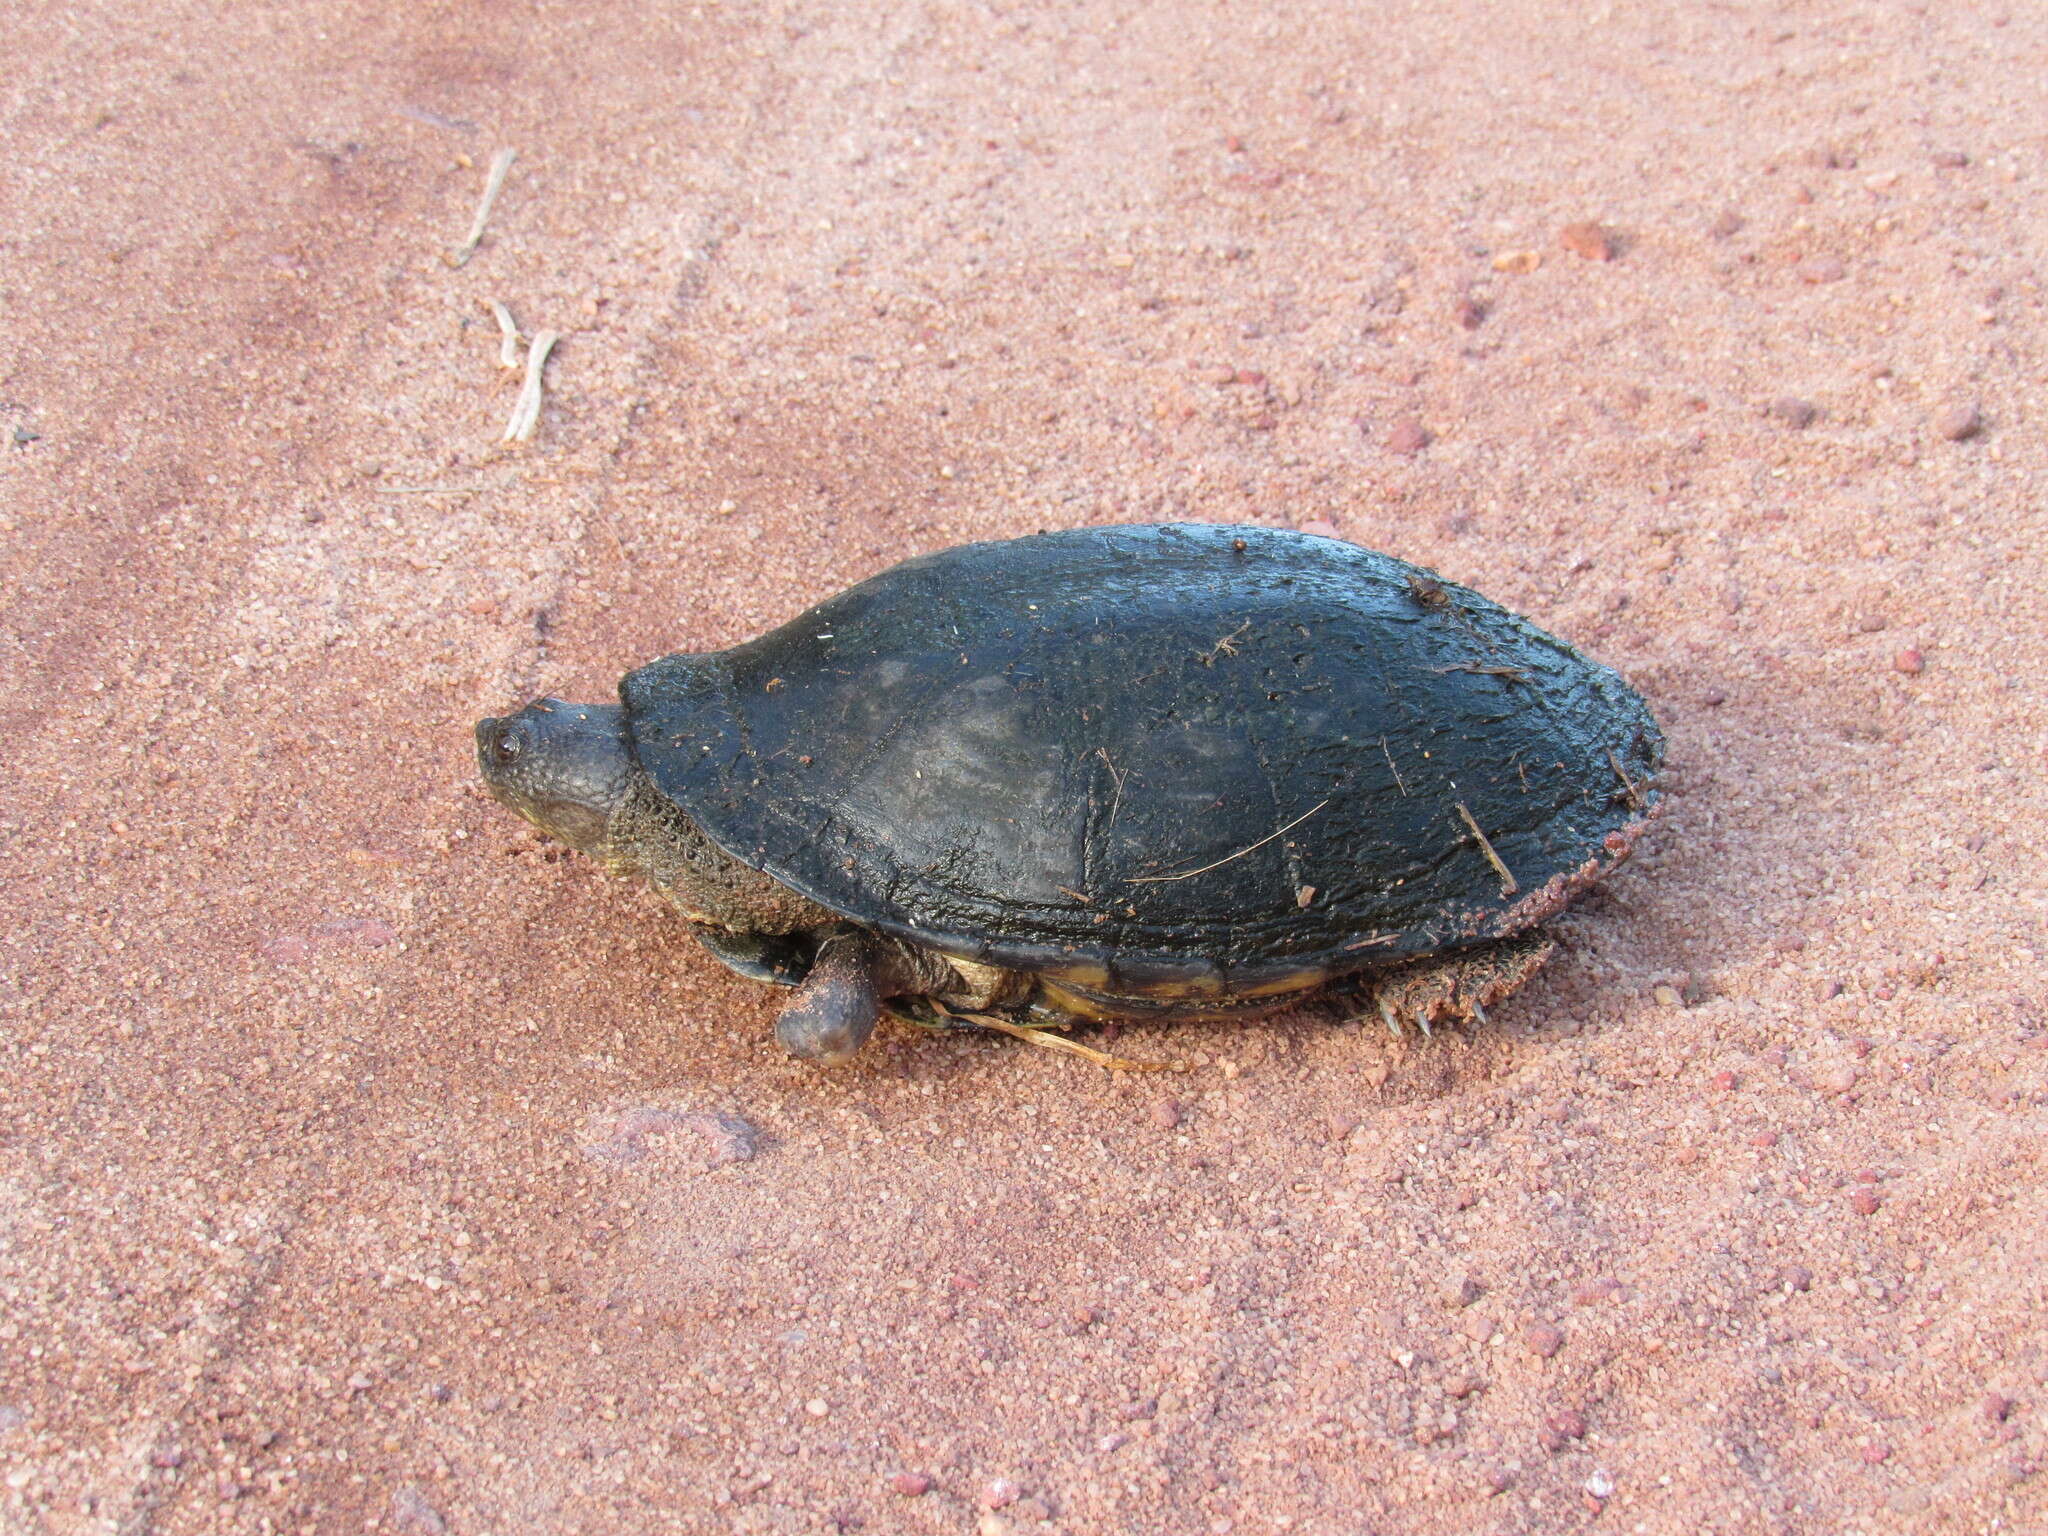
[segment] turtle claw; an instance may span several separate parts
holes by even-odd
[[[1399,1016],[1388,999],[1381,997],[1377,1001],[1378,1010],[1393,1037],[1398,1040],[1402,1038],[1403,1034]]]

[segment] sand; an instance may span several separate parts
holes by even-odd
[[[2042,1001],[2048,760],[2043,113],[2048,14],[2027,5],[1237,5],[127,6],[17,0],[0,88],[0,838],[7,873],[0,939],[0,1528],[26,1533],[1117,1532],[2021,1532],[2048,1528],[2048,1031]],[[543,690],[598,698],[649,655],[733,643],[903,556],[1039,528],[1176,517],[1311,526],[1428,564],[1532,615],[1629,675],[1669,729],[1671,808],[1635,862],[1560,922],[1561,958],[1483,1028],[1418,1042],[1312,1009],[1258,1027],[1126,1030],[1117,1049],[1193,1063],[1176,1078],[1111,1075],[1011,1040],[889,1033],[837,1074],[784,1060],[769,1035],[778,995],[725,973],[650,898],[543,844],[480,795],[469,722]],[[531,440],[502,444],[521,374],[501,366],[494,298],[526,334],[559,331]],[[502,148],[519,153],[474,254],[451,266]]]

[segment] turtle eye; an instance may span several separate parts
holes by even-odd
[[[516,726],[507,723],[496,732],[491,743],[491,753],[494,763],[500,766],[509,765],[519,757],[524,748],[524,741]]]

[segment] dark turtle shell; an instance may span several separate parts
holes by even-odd
[[[967,958],[1046,973],[1088,988],[1144,997],[1243,996],[1512,933],[1546,917],[1624,856],[1653,799],[1663,740],[1646,704],[1617,674],[1487,599],[1410,564],[1336,540],[1247,526],[1171,525],[1083,529],[955,548],[886,570],[755,641],[715,654],[667,656],[621,682],[639,760],[655,781],[728,853],[857,922]]]

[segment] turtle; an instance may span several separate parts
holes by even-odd
[[[1079,528],[949,548],[884,569],[754,640],[720,651],[666,655],[624,675],[616,704],[541,699],[475,724],[476,759],[489,794],[551,835],[665,897],[706,949],[740,975],[794,989],[774,1027],[789,1053],[826,1065],[853,1057],[885,1011],[928,1026],[993,1028],[1043,1039],[1094,1020],[1249,1020],[1331,992],[1396,1030],[1473,1021],[1532,976],[1554,947],[1541,925],[1625,860],[1659,804],[1663,738],[1648,704],[1617,673],[1500,605],[1427,569],[1349,542],[1267,525],[1162,524]]]

